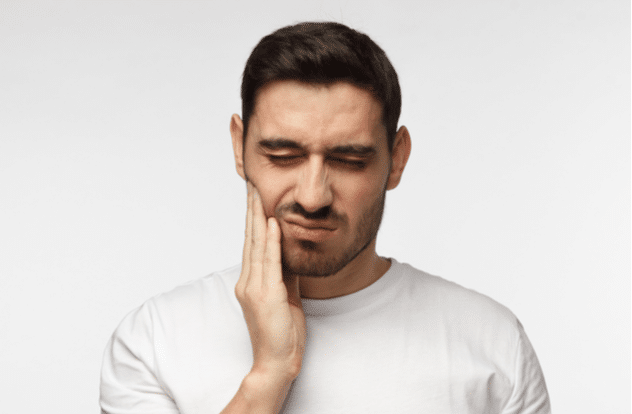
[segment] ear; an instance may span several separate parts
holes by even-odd
[[[397,187],[400,181],[411,151],[411,140],[409,132],[405,126],[401,126],[396,134],[391,155],[391,168],[387,186],[388,191]]]
[[[243,122],[237,114],[233,114],[231,118],[230,125],[230,131],[232,139],[232,144],[234,153],[235,163],[236,169],[238,174],[246,181],[246,177],[244,169],[243,150]]]

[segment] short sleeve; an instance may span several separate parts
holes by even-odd
[[[155,371],[151,306],[147,303],[126,316],[115,331],[105,349],[101,374],[100,397],[100,405],[103,414],[138,414],[142,413],[163,414],[175,414],[179,413],[177,406],[165,388],[160,382]]]
[[[542,371],[539,362],[531,344],[521,324],[518,321],[518,326],[520,334],[515,357],[515,371],[514,385],[512,393],[501,414],[551,414],[550,402],[546,385]]]

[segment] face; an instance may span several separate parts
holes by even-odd
[[[250,120],[248,134],[243,151],[240,143],[240,120],[234,118],[231,127],[238,172],[259,190],[267,217],[275,216],[282,229],[282,260],[286,271],[303,276],[327,276],[338,272],[372,244],[377,234],[383,211],[386,190],[397,185],[401,171],[396,171],[395,181],[391,179],[393,164],[387,145],[386,131],[382,121],[381,105],[368,91],[343,82],[330,85],[314,85],[291,81],[278,81],[267,85],[259,91],[254,113]]]

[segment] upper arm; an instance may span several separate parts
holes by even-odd
[[[520,335],[515,354],[514,385],[512,393],[509,400],[502,411],[503,414],[551,414],[550,402],[547,389],[543,374],[538,360],[534,350],[519,321],[518,326]]]
[[[107,345],[104,354],[101,374],[100,395],[100,404],[102,413],[111,414],[134,414],[138,413],[167,414],[179,414],[178,408],[164,385],[157,376],[154,367],[153,333],[151,323],[151,319],[147,306],[143,305],[124,319],[114,333]]]

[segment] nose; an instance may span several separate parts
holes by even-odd
[[[328,173],[325,167],[322,157],[313,156],[303,165],[295,187],[295,202],[299,204],[306,212],[313,213],[331,205],[333,197],[329,181]]]

